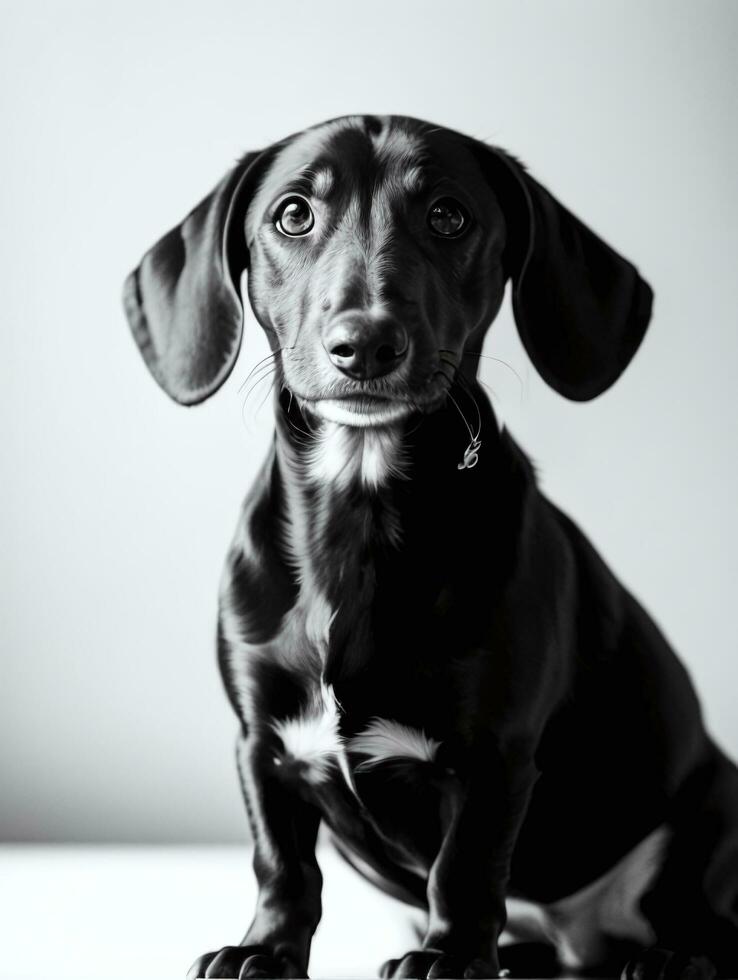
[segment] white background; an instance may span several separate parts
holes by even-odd
[[[738,473],[735,375],[738,358],[736,63],[738,5],[730,2],[430,1],[129,3],[4,3],[0,57],[3,150],[0,192],[2,475],[0,511],[1,575],[0,837],[6,840],[224,842],[244,840],[245,826],[233,762],[234,721],[220,688],[213,643],[217,581],[240,501],[266,448],[271,426],[265,385],[245,403],[239,387],[266,348],[250,316],[238,368],[216,398],[197,409],[179,409],[154,385],[130,337],[118,302],[123,278],[147,247],[207,193],[237,156],[322,119],[350,112],[404,113],[435,121],[502,145],[523,158],[540,181],[642,270],[656,291],[655,321],[635,362],[614,389],[590,405],[569,404],[545,388],[528,364],[506,307],[489,336],[487,351],[508,361],[523,380],[496,362],[485,362],[482,377],[496,390],[498,410],[536,462],[546,491],[578,520],[613,567],[648,607],[693,671],[713,733],[736,754],[738,657],[735,638]]]

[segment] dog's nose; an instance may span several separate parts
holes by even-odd
[[[394,320],[387,318],[372,318],[365,316],[348,316],[336,321],[330,325],[323,340],[323,344],[332,363],[345,374],[353,378],[363,380],[380,377],[391,372],[405,359],[408,351],[408,337],[403,327]]]

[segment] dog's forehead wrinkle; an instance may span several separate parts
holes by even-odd
[[[295,179],[298,174],[311,170],[319,171],[340,163],[339,170],[346,173],[361,173],[363,180],[370,178],[372,171],[394,171],[406,181],[409,192],[417,192],[428,169],[433,167],[446,171],[450,161],[464,163],[464,170],[475,164],[464,137],[410,118],[393,116],[377,117],[348,116],[324,123],[297,134],[280,149],[263,179],[252,202],[254,211],[264,206],[263,198]]]
[[[313,192],[316,197],[321,198],[327,198],[332,190],[335,182],[336,176],[334,169],[329,166],[323,166],[313,174]]]
[[[253,225],[258,215],[262,214],[274,196],[297,179],[301,174],[308,177],[311,172],[319,173],[325,166],[338,158],[327,152],[331,136],[346,128],[339,120],[317,128],[304,131],[288,142],[277,154],[256,190],[247,214],[247,227],[253,233]]]
[[[295,190],[304,192],[307,196],[311,196],[321,200],[327,199],[333,190],[336,179],[335,169],[331,161],[317,161],[312,165],[305,165],[294,175],[290,183],[294,182]]]
[[[411,191],[421,186],[425,176],[425,170],[435,163],[420,138],[404,130],[385,127],[377,134],[369,134],[359,127],[349,126],[327,132],[320,152],[305,163],[305,168],[317,170],[332,169],[335,163],[340,163],[341,176],[354,183],[354,190],[365,189],[367,182],[383,181],[391,176],[399,181],[404,182]]]
[[[301,134],[283,148],[277,156],[257,192],[247,213],[247,234],[252,239],[258,217],[280,193],[288,193],[290,189],[327,201],[345,199],[345,205],[339,227],[350,222],[363,245],[367,245],[368,225],[376,219],[392,222],[394,210],[406,204],[407,199],[421,195],[434,183],[449,175],[426,144],[421,133],[408,131],[407,122],[386,116],[378,132],[365,127],[363,117],[346,117]]]
[[[407,169],[400,175],[400,181],[402,190],[409,194],[419,194],[427,187],[429,176],[420,162],[409,165]]]

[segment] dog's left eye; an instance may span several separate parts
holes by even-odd
[[[431,207],[428,213],[427,220],[429,227],[434,234],[444,237],[457,237],[465,231],[469,222],[469,216],[460,203],[452,198],[446,197],[438,200]]]
[[[314,214],[309,204],[304,198],[295,195],[288,198],[281,204],[275,216],[275,225],[282,234],[291,237],[299,237],[305,235],[311,231],[314,225]]]

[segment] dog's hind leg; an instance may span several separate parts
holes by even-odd
[[[708,980],[713,976],[738,977],[738,770],[716,747],[709,762],[693,775],[679,794],[675,816],[672,822],[673,836],[662,868],[640,904],[656,935],[656,945],[632,958],[622,975],[629,980]]]

